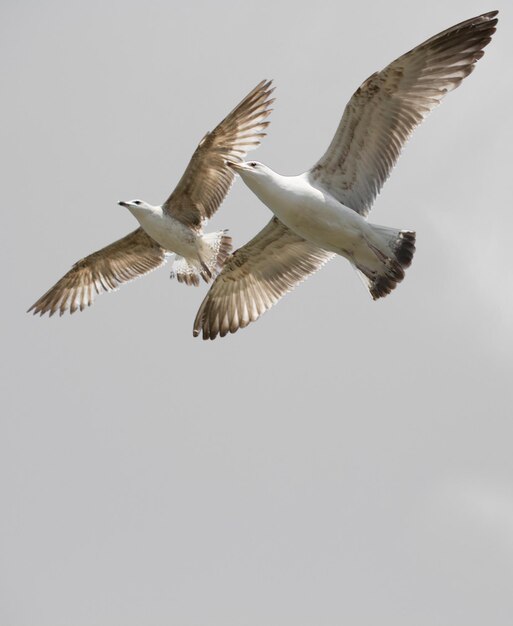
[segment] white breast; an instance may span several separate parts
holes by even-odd
[[[279,177],[276,184],[260,189],[258,194],[261,199],[285,225],[301,236],[325,249],[337,252],[351,249],[354,245],[355,241],[367,227],[365,220],[357,213],[341,204],[337,200],[326,193],[314,187],[309,183],[304,175],[292,177]]]
[[[140,216],[136,216],[142,227],[147,233],[151,237],[167,250],[186,257],[195,256],[196,247],[195,242],[197,237],[196,233],[174,218],[166,214],[148,213]]]

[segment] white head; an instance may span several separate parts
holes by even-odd
[[[229,161],[225,162],[229,168],[239,174],[249,188],[258,195],[258,191],[272,186],[279,177],[275,172],[265,165],[256,161],[236,163]]]
[[[126,202],[124,201],[119,201],[118,204],[128,209],[135,217],[147,215],[150,213],[154,213],[158,208],[150,205],[144,201],[137,199]]]

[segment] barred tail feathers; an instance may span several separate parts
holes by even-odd
[[[415,250],[416,233],[408,230],[400,230],[387,227],[379,226],[372,224],[373,229],[386,243],[403,269],[405,269],[410,266],[412,261]]]
[[[232,238],[226,234],[227,230],[223,230],[213,233],[209,233],[202,236],[202,245],[200,250],[201,260],[205,264],[207,269],[211,276],[215,276],[222,268],[232,248]]]
[[[359,263],[358,259],[354,259],[354,266],[365,284],[374,300],[381,298],[389,294],[405,276],[405,271],[411,264],[415,250],[416,233],[412,231],[394,229],[371,224],[374,233],[383,245],[377,245],[373,242],[367,242],[375,255],[376,262],[370,267],[368,263]]]
[[[176,254],[172,267],[171,278],[176,278],[181,283],[191,286],[199,286],[200,282],[200,268],[195,260],[187,259]]]
[[[231,250],[231,237],[225,234],[227,231],[223,230],[218,232],[202,235],[198,242],[197,250],[198,256],[194,259],[176,255],[173,265],[173,269],[171,277],[176,277],[178,281],[187,285],[198,286],[201,278],[208,283],[215,277],[222,267]]]

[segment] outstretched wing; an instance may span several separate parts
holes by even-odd
[[[61,316],[67,309],[73,314],[78,308],[82,310],[93,303],[95,295],[116,289],[122,284],[149,272],[165,263],[166,257],[165,251],[139,227],[127,236],[80,260],[48,291],[35,303],[27,311],[42,315],[48,312],[51,317],[57,310]]]
[[[211,217],[222,203],[234,180],[234,174],[226,165],[226,161],[241,162],[248,151],[257,147],[266,133],[264,131],[269,124],[266,120],[271,111],[270,106],[273,101],[270,97],[272,81],[264,81],[257,85],[227,117],[212,131],[206,134],[195,151],[181,179],[172,194],[163,205],[163,210],[191,228],[200,228],[203,221]]]
[[[490,41],[495,30],[497,10],[463,22],[433,37],[396,60],[380,72],[369,77],[354,94],[347,105],[336,133],[325,154],[309,172],[310,182],[328,191],[342,203],[361,214],[366,215],[396,162],[403,146],[413,131],[448,92],[456,88],[474,70],[474,65],[484,54],[483,49]]]
[[[326,263],[334,255],[301,238],[274,217],[255,237],[237,251],[229,258],[207,294],[198,311],[194,324],[193,335],[198,336],[202,331],[204,339],[215,339],[219,333],[223,338],[228,332],[233,333],[257,319],[287,293]]]

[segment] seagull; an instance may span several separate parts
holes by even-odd
[[[248,152],[259,145],[269,123],[266,119],[270,113],[272,81],[263,80],[238,104],[218,126],[201,140],[176,188],[162,206],[153,206],[141,200],[122,201],[118,204],[128,209],[141,226],[126,236],[80,260],[57,283],[28,309],[35,314],[74,312],[92,304],[96,294],[117,289],[122,284],[156,269],[165,263],[170,253],[175,255],[171,276],[188,285],[198,286],[201,278],[209,283],[220,269],[231,250],[231,239],[224,231],[203,234],[202,226],[218,209],[236,177],[226,162],[240,162]]]
[[[403,146],[414,130],[447,93],[459,86],[463,79],[471,73],[495,31],[497,11],[492,11],[455,25],[424,42],[363,82],[348,102],[335,135],[326,152],[309,171],[297,176],[282,176],[260,162],[228,162],[229,166],[274,214],[273,218],[255,237],[229,257],[198,310],[192,334],[209,340],[235,332],[257,319],[287,293],[337,254],[349,259],[374,299],[385,297],[404,278],[405,270],[411,263],[415,249],[415,232],[370,224],[366,219],[371,207],[397,160]]]

